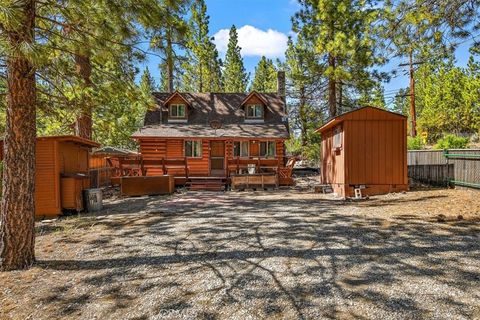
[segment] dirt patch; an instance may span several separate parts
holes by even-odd
[[[372,197],[369,201],[354,202],[337,200],[330,196],[311,192],[308,182],[303,190],[280,190],[272,192],[181,193],[170,196],[122,199],[113,195],[106,201],[104,210],[96,215],[83,215],[37,224],[37,263],[31,270],[0,273],[0,319],[178,319],[205,318],[209,319],[318,318],[381,318],[390,319],[445,318],[467,319],[479,317],[480,285],[480,192],[464,190],[416,190],[411,192]],[[444,216],[443,221],[438,221],[439,214]]]

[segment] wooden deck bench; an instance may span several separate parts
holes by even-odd
[[[231,184],[232,190],[258,189],[278,188],[278,178],[276,173],[260,173],[258,174],[235,174],[231,176]]]

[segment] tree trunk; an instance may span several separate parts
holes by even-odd
[[[337,114],[337,105],[336,84],[335,75],[333,74],[329,76],[328,83],[328,102],[330,117],[335,117]],[[330,68],[332,68],[332,72],[334,72],[336,65],[335,57],[330,54],[329,53],[328,59],[328,63]]]
[[[89,96],[90,92],[83,95],[81,103],[82,110],[80,116],[76,119],[75,126],[75,135],[85,138],[90,139],[92,138],[92,128],[93,124],[92,117],[92,104],[91,99]],[[78,75],[82,78],[83,82],[83,88],[87,89],[92,87],[91,75],[92,73],[92,67],[91,62],[89,56],[82,54],[76,54],[75,57],[76,71]]]
[[[20,54],[15,54],[7,58],[7,90],[6,131],[4,139],[3,184],[0,219],[0,270],[7,270],[21,269],[30,267],[35,259],[34,249],[35,241],[34,227],[35,205],[35,155],[36,133],[36,95],[35,68],[31,62]],[[25,43],[30,45],[34,42],[35,0],[29,0],[20,2],[23,13],[22,19],[17,30],[6,30],[5,34],[11,47],[15,48]]]
[[[306,146],[308,143],[307,131],[308,125],[308,121],[306,111],[306,101],[305,90],[305,86],[302,85],[300,89],[299,113],[301,129],[301,140],[302,146]]]
[[[343,107],[343,82],[341,81],[339,81],[338,86],[339,84],[338,91],[338,108],[337,112],[338,114],[342,114],[344,112]]]
[[[168,92],[171,93],[174,91],[174,81],[173,70],[174,66],[173,59],[173,52],[171,35],[171,31],[168,31],[167,38],[167,53],[166,51],[167,67],[168,87]]]

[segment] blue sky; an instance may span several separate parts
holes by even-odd
[[[283,54],[287,37],[291,34],[291,16],[300,8],[295,0],[206,0],[207,10],[210,17],[210,34],[216,37],[216,44],[223,58],[228,40],[228,30],[234,23],[239,31],[239,40],[246,69],[253,76],[254,69],[262,54],[272,59],[283,58]],[[387,98],[395,95],[395,90],[408,86],[408,78],[404,76],[399,76],[384,85],[386,92]],[[457,49],[457,64],[463,66],[467,63],[469,55],[468,49],[473,41],[468,41]],[[145,65],[139,67],[143,68],[147,65],[154,78],[158,81],[158,59],[151,55]],[[388,71],[397,68],[399,63],[404,61],[393,60],[381,69]]]

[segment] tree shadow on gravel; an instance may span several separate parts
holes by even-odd
[[[100,240],[85,245],[95,247],[98,253],[94,257],[82,256],[74,260],[42,259],[36,265],[45,270],[81,275],[79,286],[92,287],[98,298],[108,297],[120,305],[130,301],[132,306],[145,305],[150,315],[163,314],[192,317],[223,318],[251,315],[270,318],[333,318],[395,315],[395,317],[420,318],[434,315],[439,304],[444,308],[456,310],[452,316],[472,316],[472,308],[464,298],[447,297],[441,292],[428,292],[428,282],[439,287],[455,289],[458,294],[471,295],[480,278],[480,245],[478,239],[478,225],[472,224],[462,228],[449,225],[440,225],[418,220],[416,216],[406,217],[394,217],[386,224],[384,220],[359,213],[355,205],[327,199],[300,199],[280,197],[274,200],[256,194],[236,193],[219,194],[199,193],[177,199],[172,198],[157,205],[145,204],[151,210],[139,216],[123,214],[113,218],[114,222],[100,218],[97,224],[114,234],[115,241],[104,242]],[[53,298],[48,301],[62,311],[72,302]],[[88,298],[80,303],[92,303]],[[51,292],[60,288],[54,285]],[[423,299],[427,294],[428,302]]]

